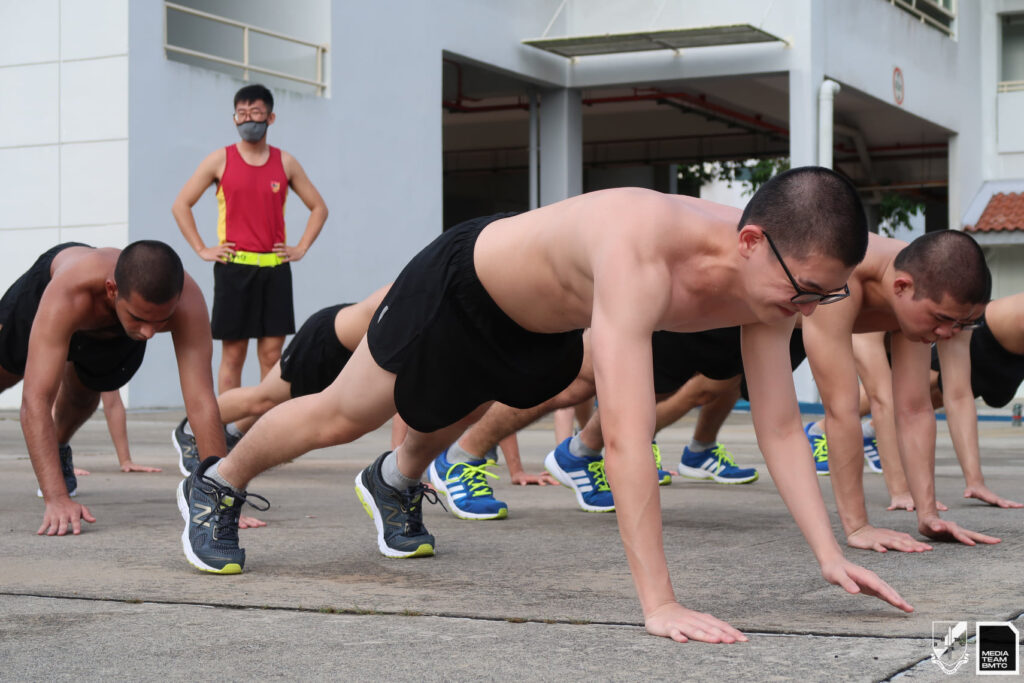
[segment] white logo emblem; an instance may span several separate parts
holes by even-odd
[[[941,621],[932,623],[932,659],[945,674],[953,674],[964,664],[968,661],[969,652],[967,647],[968,633],[968,625],[966,621],[952,622]]]
[[[377,322],[379,324],[385,313],[388,311],[389,307],[390,306],[386,305],[381,309],[381,311],[378,317]]]

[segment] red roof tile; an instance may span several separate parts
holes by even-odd
[[[971,232],[984,232],[1024,230],[1024,193],[997,193],[992,196],[975,226],[965,226],[965,230]]]

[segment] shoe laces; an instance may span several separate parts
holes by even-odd
[[[819,462],[827,461],[828,457],[828,446],[826,437],[822,434],[821,438],[815,440],[813,455],[816,461]]]
[[[497,474],[486,470],[495,464],[485,460],[483,464],[474,465],[462,462],[451,464],[445,474],[445,479],[448,479],[456,468],[462,468],[458,475],[459,479],[466,483],[473,497],[486,496],[493,496],[493,491],[485,477],[500,478]]]
[[[407,536],[417,536],[427,533],[422,521],[422,500],[425,499],[432,504],[440,504],[443,508],[445,507],[434,490],[421,482],[400,496],[399,507],[405,516],[403,528],[403,534]]]
[[[660,449],[656,441],[652,441],[651,446],[655,461],[656,467],[660,470],[662,466],[662,459]]]
[[[216,481],[201,474],[198,479],[211,489],[213,494],[216,498],[216,503],[207,514],[198,518],[210,523],[215,539],[220,540],[237,541],[239,519],[243,505],[247,504],[258,511],[267,511],[270,507],[269,501],[261,495],[247,492],[238,492],[231,488],[220,484]],[[262,501],[263,507],[253,502],[250,498]],[[230,504],[225,500],[230,499]]]
[[[611,491],[606,476],[604,459],[602,458],[589,464],[587,468],[591,475],[598,491]]]
[[[711,452],[716,457],[720,468],[724,465],[735,467],[736,463],[731,453],[720,443],[716,443]]]

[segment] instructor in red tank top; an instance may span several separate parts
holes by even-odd
[[[250,85],[239,90],[234,99],[234,122],[242,141],[214,151],[201,164],[179,193],[171,210],[184,237],[202,259],[214,262],[214,300],[211,326],[214,339],[222,340],[222,353],[217,385],[220,393],[239,386],[249,339],[256,338],[261,377],[265,376],[279,359],[285,336],[295,332],[290,264],[301,259],[318,236],[328,215],[325,202],[293,156],[266,143],[267,128],[275,122],[272,93],[262,85]],[[217,186],[218,216],[216,245],[207,247],[200,236],[191,209],[208,187]],[[284,218],[287,195],[291,188],[310,211],[305,230],[297,245],[288,246]]]

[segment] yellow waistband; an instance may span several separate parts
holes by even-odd
[[[251,265],[261,267],[272,267],[280,265],[285,262],[280,256],[273,252],[267,253],[259,253],[240,250],[236,250],[233,255],[229,258],[229,262],[244,265]]]

